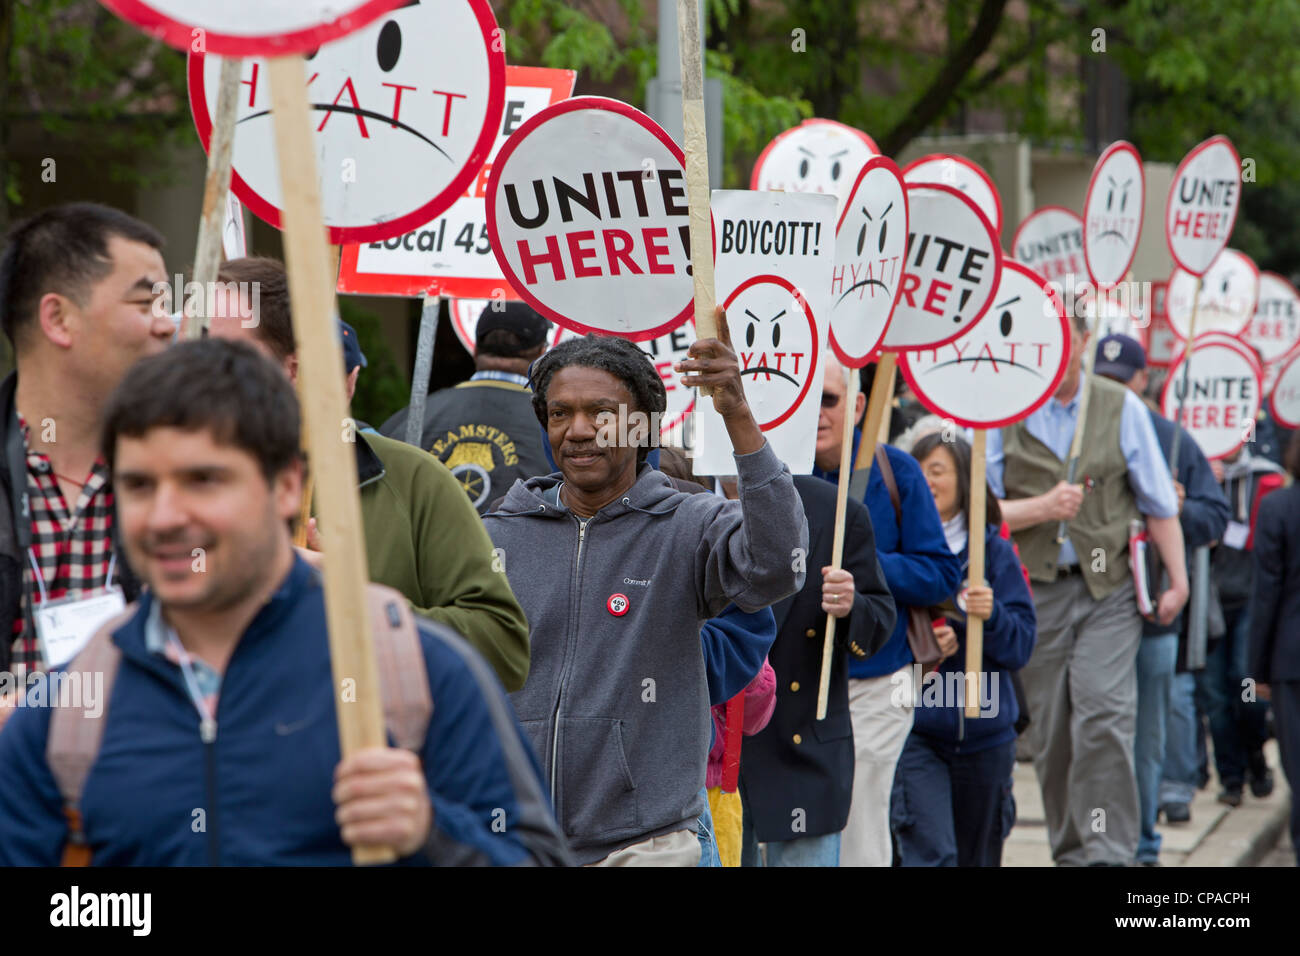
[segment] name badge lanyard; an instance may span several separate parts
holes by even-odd
[[[48,602],[47,590],[40,567],[33,548],[29,546],[27,552],[39,593],[39,607],[45,607]],[[115,569],[116,557],[116,550],[111,553],[104,588],[105,592],[111,590],[113,574]]]
[[[168,629],[167,639],[177,652],[189,695],[200,717],[200,735],[203,743],[209,744],[216,739],[217,724],[198,686],[198,682],[193,670],[192,659],[173,631]]]

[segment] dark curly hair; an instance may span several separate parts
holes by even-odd
[[[545,431],[547,424],[547,393],[554,374],[567,366],[582,366],[606,371],[621,381],[632,395],[636,406],[634,410],[648,414],[665,412],[667,399],[662,378],[647,354],[631,341],[615,336],[600,336],[590,333],[581,338],[564,341],[537,359],[530,368],[529,383],[533,393],[532,404],[537,419]],[[638,448],[638,465],[645,461],[650,449],[647,444]]]

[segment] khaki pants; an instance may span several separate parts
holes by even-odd
[[[695,867],[699,864],[701,848],[698,835],[690,829],[684,829],[660,836],[625,847],[588,866],[593,867],[639,866],[674,867]]]
[[[912,696],[907,686],[914,681],[910,665],[892,675],[847,681],[855,752],[855,765],[850,813],[841,840],[839,866],[891,866],[892,846],[890,836],[890,800],[896,766],[913,724]]]

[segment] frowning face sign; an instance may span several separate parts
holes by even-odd
[[[830,345],[841,362],[849,367],[861,367],[883,338],[901,290],[902,266],[906,250],[908,229],[907,195],[898,169],[890,159],[876,156],[864,167],[841,212],[836,237],[835,264],[832,272]]]
[[[816,326],[808,302],[789,282],[777,276],[757,275],[740,284],[725,304],[734,347],[740,360],[742,382],[755,419],[763,430],[774,428],[790,417],[807,395],[818,361]]]
[[[325,220],[334,243],[378,240],[416,228],[447,209],[477,174],[493,143],[504,105],[504,56],[488,0],[468,0],[452,4],[413,0],[362,29],[307,54],[306,79]],[[233,159],[232,187],[255,214],[278,227],[283,195],[276,155],[270,84],[264,59],[248,59],[242,65]],[[221,59],[194,53],[189,67],[191,106],[205,147],[209,140]]]
[[[999,427],[1024,417],[1042,404],[1058,387],[1069,360],[1069,333],[1062,301],[1042,277],[1018,263],[1006,259],[991,308],[969,333],[944,346],[903,353],[901,368],[924,406],[964,426],[979,428]]]
[[[944,154],[933,154],[921,158],[909,164],[902,172],[904,183],[926,183],[947,185],[967,195],[984,213],[993,225],[994,232],[1001,232],[1002,216],[1000,198],[991,180],[982,167],[963,156]]]
[[[845,198],[863,165],[879,151],[866,133],[833,121],[813,119],[784,132],[775,138],[765,149],[755,165],[751,181],[751,190],[827,193]]]
[[[1216,330],[1233,336],[1240,333],[1253,317],[1260,287],[1259,271],[1253,260],[1236,250],[1228,248],[1220,253],[1203,277],[1198,297],[1196,293],[1197,278],[1177,267],[1170,279],[1166,299],[1166,308],[1171,325],[1184,340],[1189,334],[1193,300],[1196,299],[1196,336]]]
[[[1094,282],[1100,287],[1108,287],[1122,280],[1133,259],[1141,229],[1145,196],[1143,171],[1139,155],[1131,144],[1120,142],[1112,145],[1100,157],[1094,169],[1085,201],[1084,214],[1084,243],[1085,261]]]

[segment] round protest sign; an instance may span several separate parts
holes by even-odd
[[[604,332],[635,340],[655,339],[682,324],[692,314],[693,284],[689,263],[689,217],[681,148],[651,119],[628,104],[602,97],[578,97],[552,105],[523,124],[498,153],[487,190],[487,221],[493,249],[504,274],[525,301],[551,320],[579,333]]]
[[[1170,325],[1181,340],[1186,340],[1189,332],[1194,298],[1196,306],[1196,333],[1198,340],[1202,333],[1218,332],[1237,336],[1254,317],[1260,286],[1260,276],[1254,261],[1236,250],[1224,249],[1203,276],[1199,297],[1196,293],[1198,278],[1176,267],[1168,282],[1165,306]]]
[[[882,343],[884,349],[897,351],[942,345],[959,338],[980,320],[992,303],[1003,261],[1000,243],[990,220],[971,198],[951,185],[906,184],[910,236],[900,295]]]
[[[1167,418],[1180,421],[1197,442],[1208,459],[1220,459],[1232,454],[1251,434],[1261,402],[1262,371],[1250,349],[1234,337],[1220,333],[1210,333],[1203,337],[1198,335],[1191,357],[1183,418],[1178,418],[1180,402],[1184,394],[1184,364],[1187,360],[1186,351],[1172,367],[1162,393],[1161,412]]]
[[[844,367],[863,367],[882,340],[901,291],[902,262],[905,257],[909,227],[906,190],[897,166],[887,157],[874,157],[862,168],[846,200],[837,225],[829,337],[830,346]]]
[[[963,426],[974,428],[999,428],[1027,416],[1049,399],[1061,382],[1070,358],[1069,327],[1061,297],[1041,276],[1017,262],[1004,260],[992,307],[974,327],[958,339],[940,347],[904,352],[900,358],[901,369],[914,393],[926,408]]]
[[[835,121],[812,118],[779,134],[761,152],[752,171],[750,189],[764,191],[809,192],[834,194],[843,199],[851,188],[862,166],[881,151],[865,132]]]
[[[1145,196],[1145,183],[1143,167],[1137,150],[1129,143],[1121,141],[1113,144],[1104,151],[1094,168],[1085,199],[1083,221],[1084,256],[1092,283],[1106,289],[1121,281],[1131,266],[1141,233]]]
[[[401,235],[425,223],[450,207],[473,181],[492,148],[501,119],[505,95],[504,55],[488,0],[467,0],[448,5],[425,2],[405,6],[375,23],[315,52],[307,62],[308,90],[320,180],[322,212],[332,243],[371,242]],[[275,145],[275,127],[264,59],[243,62],[232,162],[231,188],[251,211],[276,228],[281,228],[282,189]],[[188,70],[191,109],[204,149],[209,147],[221,59],[192,53]],[[442,51],[438,56],[427,55],[434,45]]]
[[[1259,278],[1259,294],[1254,314],[1240,335],[1243,341],[1257,349],[1265,363],[1274,363],[1287,354],[1300,340],[1300,293],[1283,277],[1273,272],[1261,272]]]
[[[269,56],[305,52],[349,34],[395,8],[410,4],[409,0],[219,0],[99,0],[107,9],[181,51],[236,56]]]
[[[1022,222],[1015,233],[1011,246],[1011,257],[1041,275],[1048,281],[1064,280],[1068,276],[1082,276],[1088,271],[1083,255],[1083,220],[1071,210],[1061,206],[1045,206],[1035,211]]]
[[[783,389],[746,389],[747,400],[752,407],[754,419],[761,429],[772,429],[788,419],[802,403],[814,379],[813,371],[818,368],[818,332],[811,308],[799,289],[782,277],[771,275],[754,275],[737,286],[724,303],[733,342],[738,348],[757,351],[757,361],[745,363],[740,375],[757,381],[789,383]],[[782,369],[780,361],[773,362],[778,350],[784,356],[805,358],[802,374],[796,363]]]
[[[903,178],[906,184],[921,183],[940,184],[950,186],[966,194],[985,214],[993,225],[994,232],[1000,234],[1002,223],[1002,209],[999,195],[988,174],[978,165],[965,157],[946,154],[931,154],[914,161],[903,169]]]
[[[1269,406],[1272,417],[1282,426],[1289,429],[1300,428],[1300,350],[1296,350],[1277,363],[1276,379],[1272,387],[1269,399]]]
[[[1177,168],[1167,200],[1165,224],[1167,242],[1175,264],[1193,275],[1203,275],[1229,241],[1240,204],[1241,166],[1237,152],[1228,138],[1220,135],[1206,140],[1190,151]]]

